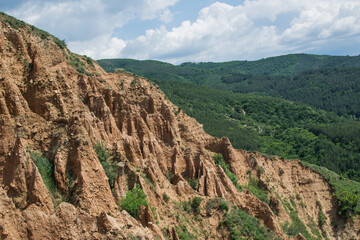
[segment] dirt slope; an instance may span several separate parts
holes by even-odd
[[[336,214],[337,208],[330,186],[320,175],[302,166],[299,161],[287,161],[274,157],[270,159],[257,153],[235,150],[227,138],[218,139],[205,133],[201,125],[174,106],[157,87],[143,79],[128,73],[108,74],[89,58],[72,54],[56,39],[37,29],[19,23],[5,15],[0,15],[0,34],[0,233],[1,239],[130,239],[134,237],[149,239],[179,238],[176,226],[186,226],[189,232],[199,239],[219,239],[231,237],[226,227],[218,228],[224,216],[223,212],[215,211],[210,215],[206,210],[206,203],[218,197],[256,217],[282,239],[290,238],[282,231],[293,222],[302,222],[309,236],[332,239],[359,239],[359,229],[357,220],[344,225],[345,221]],[[134,186],[140,186],[146,194],[151,207],[141,207],[138,221],[124,211],[119,211],[118,203]],[[248,190],[238,191],[222,168],[212,160],[215,153],[220,153],[243,187],[252,179],[269,195],[269,204],[258,199]],[[112,188],[94,149],[97,143],[103,143],[123,164],[118,169],[116,179]],[[49,191],[33,160],[40,156],[46,157],[52,165],[52,177],[56,187]],[[184,210],[181,204],[196,196],[203,198],[200,214],[195,215]],[[196,178],[198,185],[195,191],[188,183]],[[326,216],[324,222],[320,228],[319,214]],[[166,194],[170,200],[163,199]]]

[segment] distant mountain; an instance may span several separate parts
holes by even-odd
[[[106,70],[111,72],[118,68],[122,68],[128,71],[135,73],[152,80],[162,80],[171,81],[176,80],[195,83],[195,84],[228,91],[273,96],[295,101],[302,102],[314,107],[328,111],[334,112],[340,115],[349,115],[360,118],[360,57],[340,56],[324,56],[301,54],[295,54],[269,58],[256,61],[237,61],[222,63],[185,63],[178,66],[157,61],[140,61],[128,59],[98,60],[99,64]]]
[[[295,75],[304,71],[313,70],[336,67],[360,67],[360,56],[337,56],[321,55],[299,54],[291,54],[280,56],[267,58],[255,61],[235,61],[220,63],[203,62],[199,63],[184,63],[179,66],[193,69],[218,70],[225,72],[234,72],[246,74],[267,75],[275,76],[276,75],[289,75],[287,76]]]

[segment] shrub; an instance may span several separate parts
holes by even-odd
[[[189,212],[190,212],[190,203],[186,201],[183,201],[182,204],[184,211]]]
[[[163,195],[163,198],[166,203],[167,202],[171,199],[170,198],[165,192]]]
[[[207,216],[211,216],[212,209],[214,209],[218,207],[217,203],[218,204],[217,198],[213,199],[211,199],[207,201],[206,206],[206,210]]]
[[[230,168],[228,164],[226,163],[221,154],[215,154],[213,157],[214,163],[222,167],[225,173],[226,174],[237,189],[237,190],[242,191],[242,187],[238,182],[238,180],[236,176],[230,170]]]
[[[94,148],[98,158],[104,170],[109,182],[110,188],[113,189],[114,187],[115,181],[117,177],[118,168],[117,168],[116,164],[113,160],[112,154],[110,150],[109,151],[103,143],[97,143]]]
[[[229,213],[225,215],[224,224],[229,228],[230,232],[231,239],[281,239],[269,229],[260,225],[260,221],[257,219],[238,209],[232,209]]]
[[[327,218],[326,215],[321,211],[323,210],[320,210],[318,218],[319,226],[322,230],[324,224],[325,224]]]
[[[193,210],[193,212],[197,214],[200,213],[200,205],[202,201],[202,198],[198,197],[194,197],[191,202],[191,207]]]
[[[359,213],[360,211],[359,207],[358,206],[360,201],[360,195],[353,192],[348,191],[344,189],[337,189],[339,190],[334,193],[334,195],[338,200],[338,208],[339,214],[340,214],[346,217],[349,217],[355,213]]]
[[[225,211],[226,213],[229,209],[229,207],[227,202],[223,201],[219,204],[219,207],[220,209]]]
[[[175,226],[175,230],[180,240],[191,240],[196,239],[196,237],[188,231],[186,226],[183,224],[179,225],[181,226]]]
[[[86,57],[86,60],[87,64],[88,64],[93,67],[94,67],[94,65],[92,59],[90,57]]]
[[[174,176],[174,175],[171,171],[167,171],[165,174],[166,177],[171,184],[171,181]]]
[[[46,158],[45,157],[34,152],[29,152],[31,158],[35,164],[42,178],[45,185],[50,193],[57,189],[53,177],[54,171],[53,163],[52,163]]]
[[[189,179],[188,182],[191,187],[196,191],[198,190],[198,180],[194,178],[193,179]]]
[[[126,198],[121,199],[120,208],[123,210],[127,211],[130,215],[136,219],[137,218],[139,214],[139,210],[140,206],[147,206],[148,204],[147,200],[146,199],[146,195],[143,191],[139,186],[138,186],[133,189],[129,191],[126,194]]]
[[[249,177],[249,181],[248,186],[245,187],[254,195],[259,199],[262,201],[267,202],[265,203],[269,204],[269,200],[268,193],[267,191],[259,187],[258,180],[250,176]]]
[[[58,190],[54,180],[54,170],[53,163],[51,162],[45,157],[34,152],[28,150],[29,153],[31,158],[35,164],[40,174],[45,185],[54,204],[55,208],[63,201],[65,200],[65,197],[60,194],[59,190]]]
[[[61,40],[55,37],[53,37],[53,40],[55,43],[56,44],[62,49],[66,49],[67,47],[65,41],[66,40]]]

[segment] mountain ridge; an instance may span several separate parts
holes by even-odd
[[[9,22],[2,20],[0,24],[0,52],[1,56],[0,87],[0,169],[1,173],[0,200],[0,234],[3,239],[127,239],[135,238],[150,239],[177,239],[196,238],[229,239],[238,236],[254,238],[254,232],[240,231],[240,218],[246,212],[259,219],[251,224],[258,236],[277,239],[329,238],[334,239],[358,237],[359,222],[356,217],[352,223],[338,213],[338,204],[330,184],[319,174],[301,164],[299,160],[287,161],[278,157],[267,157],[255,152],[248,152],[234,149],[227,138],[216,138],[205,133],[201,125],[170,102],[157,86],[136,75],[128,73],[108,74],[95,62],[85,56],[76,55],[61,47],[51,37],[43,38],[27,25],[14,28]],[[122,201],[133,196],[142,198],[145,193],[146,204],[138,209],[138,216],[132,216]],[[261,194],[268,197],[268,203],[259,199]],[[263,230],[263,225],[272,230]]]

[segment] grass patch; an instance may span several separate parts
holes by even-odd
[[[61,195],[55,183],[54,178],[54,168],[53,163],[52,163],[45,157],[44,156],[34,152],[28,150],[29,153],[31,158],[35,164],[38,170],[47,189],[54,205],[56,209],[59,204],[65,200],[65,197]]]
[[[94,148],[98,158],[108,178],[109,184],[111,189],[115,188],[114,187],[115,181],[117,177],[118,169],[116,165],[116,159],[121,158],[121,154],[120,156],[114,156],[114,154],[109,150],[106,147],[103,143],[97,143]]]
[[[221,154],[215,154],[213,157],[214,163],[222,167],[225,172],[225,173],[229,178],[234,185],[238,191],[242,191],[242,187],[238,182],[238,180],[236,176],[232,173],[228,164],[226,163]]]
[[[53,37],[53,40],[57,46],[58,46],[62,49],[67,49],[67,44],[66,46],[65,40],[61,40],[55,37]]]
[[[286,212],[289,216],[291,220],[291,224],[287,221],[281,226],[283,230],[287,235],[292,236],[296,236],[300,233],[307,239],[313,239],[312,235],[308,232],[305,225],[301,220],[298,215],[297,209],[296,211],[288,201],[280,198],[280,197],[277,193],[276,195],[278,199],[280,199],[281,202]]]
[[[119,205],[121,209],[127,211],[130,215],[136,219],[138,219],[137,218],[139,214],[139,210],[140,206],[145,206],[149,205],[146,199],[146,195],[143,191],[143,190],[138,186],[133,189],[129,191],[126,193],[126,197],[122,199]]]
[[[175,226],[175,230],[180,240],[190,240],[197,239],[196,236],[189,232],[186,226],[187,225],[181,224],[179,226]]]
[[[170,197],[165,193],[163,193],[163,198],[166,203],[170,200]]]
[[[258,179],[254,178],[250,175],[249,177],[249,181],[247,186],[246,187],[252,194],[262,201],[268,204],[269,204],[269,200],[268,193],[267,191],[259,187],[259,183]]]
[[[230,232],[231,239],[235,240],[242,239],[256,239],[260,240],[277,239],[281,239],[269,229],[263,226],[261,226],[260,221],[256,218],[248,214],[241,210],[237,209],[232,209],[229,213],[225,214],[225,217],[223,223],[229,228]]]
[[[198,189],[198,179],[192,178],[194,179],[190,179],[189,178],[188,183],[196,192]]]
[[[68,63],[80,74],[84,74],[88,76],[92,76],[94,75],[86,70],[86,66],[85,61],[86,63],[88,62],[88,58],[87,57],[83,57],[86,59],[81,60],[78,56],[72,53],[68,56]]]
[[[337,199],[338,207],[338,213],[347,218],[356,214],[360,214],[360,182],[353,181],[342,177],[335,173],[323,167],[322,167],[304,162],[302,162],[303,165],[310,168],[316,172],[320,173],[332,186],[334,190],[334,195]]]
[[[217,197],[218,198],[211,199],[207,201],[206,206],[206,212],[207,216],[211,216],[212,210],[215,209],[222,210],[220,211],[227,212],[229,209],[229,203],[225,201],[221,198]]]
[[[193,211],[195,214],[199,214],[201,209],[200,207],[202,200],[202,198],[198,197],[193,197],[192,201],[191,202],[191,207]]]

